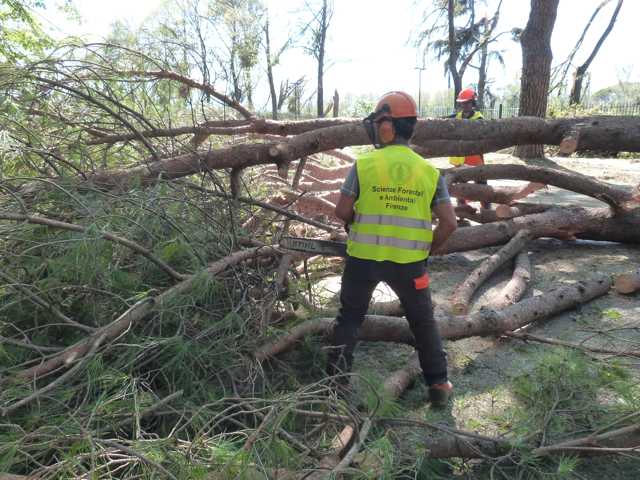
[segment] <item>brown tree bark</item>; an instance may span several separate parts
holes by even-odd
[[[444,253],[472,250],[489,246],[503,244],[510,240],[519,231],[525,229],[531,231],[532,238],[547,237],[559,238],[564,240],[577,238],[593,240],[640,244],[640,207],[619,215],[614,215],[609,208],[554,207],[542,213],[522,216],[503,221],[480,225],[461,228],[455,231],[449,238],[444,246]]]
[[[550,79],[551,63],[553,57],[550,42],[556,18],[559,0],[531,0],[531,10],[527,24],[520,37],[522,49],[522,66],[519,112],[521,116],[529,116],[546,117],[546,112]],[[516,147],[514,154],[522,158],[544,158],[543,144],[530,145]]]
[[[509,205],[518,200],[523,198],[536,191],[545,187],[545,184],[531,182],[523,187],[504,187],[466,183],[453,183],[449,185],[449,191],[450,195],[458,198],[462,198],[473,201],[495,203]]]
[[[472,180],[511,179],[523,180],[546,185],[551,185],[595,198],[617,209],[636,206],[638,202],[634,199],[634,193],[628,187],[610,184],[579,173],[541,167],[522,165],[509,164],[505,165],[488,165],[464,169],[452,169],[447,172],[447,179],[448,183],[467,182]]]
[[[536,213],[542,213],[553,207],[553,205],[545,204],[521,203],[506,205],[497,205],[495,209],[495,214],[498,220],[503,220]]]
[[[514,264],[514,269],[512,277],[505,287],[501,291],[489,304],[489,308],[500,310],[516,303],[522,298],[532,278],[532,270],[528,252],[524,251],[517,254]]]
[[[240,127],[246,133],[254,132],[263,134],[296,135],[281,142],[282,148],[278,148],[279,143],[271,142],[230,146],[214,150],[197,151],[174,157],[162,159],[151,164],[124,170],[104,171],[89,175],[89,179],[108,184],[122,184],[122,177],[140,178],[145,183],[151,183],[161,176],[165,178],[175,178],[211,169],[218,169],[290,162],[307,155],[355,145],[368,145],[370,141],[359,119],[322,119],[302,122],[275,122],[271,120],[257,120],[238,127],[188,127],[140,132],[88,140],[89,143],[112,143],[158,137],[207,133],[212,129],[219,134],[221,128],[228,134],[235,134]],[[600,117],[557,119],[548,120],[530,117],[518,117],[500,120],[464,122],[447,119],[419,120],[412,140],[417,151],[424,156],[462,155],[495,151],[509,146],[539,143],[558,145],[580,124],[580,135],[578,149],[629,151],[640,151],[640,117]]]
[[[502,220],[501,218],[497,217],[495,210],[489,209],[480,209],[478,210],[467,204],[455,207],[455,212],[457,217],[461,219],[467,219],[482,224]]]
[[[452,295],[451,306],[452,313],[456,315],[462,315],[468,312],[470,301],[474,293],[484,281],[492,275],[499,267],[518,254],[525,246],[529,240],[530,235],[528,230],[520,230],[508,243],[497,252],[489,257],[464,280],[454,291]]]

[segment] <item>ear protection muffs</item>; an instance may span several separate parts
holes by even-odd
[[[380,110],[373,112],[364,119],[363,120],[363,124],[368,135],[375,148],[381,148],[385,145],[393,142],[396,134],[392,117],[388,115],[391,112],[389,106],[385,104]]]
[[[381,144],[387,144],[392,143],[394,139],[396,134],[392,119],[389,117],[385,117],[378,122],[378,136]]]

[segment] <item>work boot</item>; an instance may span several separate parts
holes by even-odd
[[[434,408],[444,408],[448,405],[449,400],[453,394],[453,386],[451,382],[448,381],[444,383],[430,385],[428,389],[429,395],[429,400]]]

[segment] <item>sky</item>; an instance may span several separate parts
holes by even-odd
[[[369,94],[374,97],[390,90],[404,90],[417,97],[419,84],[423,98],[430,93],[448,88],[442,63],[427,57],[423,65],[422,55],[410,42],[429,0],[334,0],[335,10],[329,30],[326,52],[329,65],[325,75],[325,97],[330,97],[336,88],[343,96]],[[37,17],[58,36],[66,34],[82,35],[88,40],[98,40],[107,35],[113,22],[125,19],[133,28],[143,24],[161,8],[161,0],[74,0],[83,22],[79,25],[66,21],[53,11],[40,12]],[[591,92],[622,81],[640,81],[640,56],[629,43],[629,39],[637,38],[637,20],[640,16],[640,0],[625,0],[614,28],[591,66]],[[601,0],[561,0],[552,39],[554,63],[563,60],[573,47],[592,13]],[[266,0],[273,28],[272,43],[276,46],[284,42],[297,23],[295,12],[300,10],[305,0]],[[494,92],[509,84],[517,83],[521,66],[521,48],[505,34],[497,47],[503,52],[505,67],[495,64],[490,71]],[[277,80],[288,77],[294,79],[305,73],[315,89],[315,65],[313,60],[299,51],[288,51],[275,72]],[[525,26],[529,12],[530,0],[504,0],[497,32]],[[583,62],[608,22],[615,4],[614,0],[599,14],[576,59],[579,64]],[[480,7],[478,13],[493,13],[494,0],[488,0],[489,8]],[[477,81],[473,70],[462,81],[466,85]],[[415,68],[424,65],[424,71]]]

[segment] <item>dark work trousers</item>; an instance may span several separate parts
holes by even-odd
[[[426,261],[403,264],[387,261],[380,262],[352,257],[347,257],[340,293],[341,307],[334,326],[331,349],[328,358],[327,373],[331,375],[349,372],[352,365],[358,330],[364,319],[374,290],[380,281],[387,283],[399,298],[416,341],[416,347],[424,377],[427,385],[447,382],[447,368],[446,355],[443,349],[441,337],[434,319],[430,290],[419,285],[417,289],[414,280],[423,277],[426,272]]]

